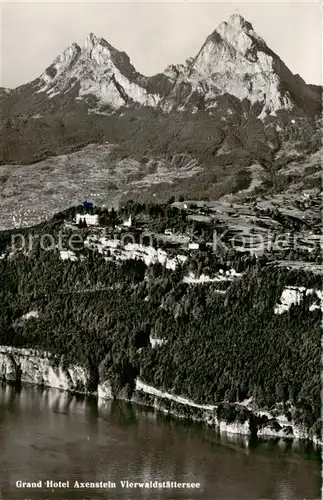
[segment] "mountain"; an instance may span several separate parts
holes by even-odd
[[[118,144],[121,148],[120,155],[140,162],[144,170],[148,159],[161,156],[162,164],[177,165],[173,158],[179,154],[201,166],[205,172],[190,179],[190,186],[194,185],[194,194],[216,196],[233,191],[241,182],[236,179],[249,178],[244,169],[258,163],[266,170],[270,185],[280,185],[276,171],[291,160],[301,161],[303,156],[316,153],[321,145],[319,117],[321,106],[321,88],[314,85],[307,85],[299,75],[295,76],[242,16],[234,14],[207,37],[199,52],[182,64],[170,65],[161,73],[148,77],[141,74],[135,69],[126,53],[115,48],[103,39],[91,34],[86,39],[82,47],[74,42],[48,66],[38,78],[13,90],[0,89],[0,164],[32,164],[53,156],[69,154],[90,144]],[[177,192],[183,190],[178,180]],[[163,186],[168,193],[169,184]]]
[[[49,102],[55,97],[59,97],[62,102],[73,100],[84,101],[89,108],[96,111],[113,111],[125,106],[130,107],[142,106],[155,108],[165,111],[186,109],[193,111],[200,109],[207,110],[210,114],[223,101],[222,96],[230,95],[245,103],[249,107],[255,105],[260,119],[281,109],[288,110],[298,109],[310,114],[315,114],[320,108],[320,97],[316,89],[307,85],[299,75],[294,75],[254,30],[251,24],[238,14],[233,14],[227,22],[222,22],[214,32],[209,35],[197,55],[187,60],[184,64],[168,66],[164,72],[152,77],[146,77],[137,72],[126,53],[119,51],[102,38],[98,37],[91,33],[86,39],[82,48],[74,42],[35,80],[26,86],[19,88],[13,93],[20,103],[26,99],[34,103],[50,106]]]
[[[274,52],[268,47],[263,39],[254,31],[253,26],[238,14],[233,14],[227,22],[223,22],[206,40],[196,57],[180,68],[174,82],[174,87],[167,99],[173,103],[182,92],[180,103],[185,106],[192,102],[202,103],[207,110],[217,106],[217,96],[228,93],[242,100],[246,99],[252,104],[258,102],[262,108],[260,116],[265,116],[280,109],[291,110],[295,107],[311,113],[316,110],[318,102],[317,95],[298,75],[294,75]]]
[[[141,105],[155,107],[160,102],[160,96],[149,93],[142,83],[142,77],[132,65],[126,53],[118,51],[107,42],[91,33],[86,39],[83,49],[73,42],[45,71],[40,77],[36,85],[40,87],[38,93],[44,92],[50,97],[57,95],[71,92],[76,85],[78,89],[78,98],[81,99],[89,96],[93,97],[103,104],[115,109],[125,105],[137,103]]]
[[[0,89],[0,344],[52,352],[51,364],[65,374],[70,363],[86,367],[87,384],[72,384],[75,390],[98,390],[98,381],[110,383],[116,396],[120,388],[133,389],[137,375],[153,388],[186,398],[200,405],[218,405],[212,419],[225,419],[232,429],[238,422],[261,435],[272,429],[282,438],[291,437],[293,424],[301,424],[308,437],[321,435],[318,348],[321,335],[320,292],[322,260],[320,207],[322,143],[319,88],[307,85],[299,76],[293,74],[241,16],[233,15],[207,38],[197,55],[150,78],[137,72],[127,55],[91,33],[82,47],[73,43],[35,80],[14,90]],[[89,199],[96,206],[87,211],[97,215],[99,227],[78,228],[72,222],[78,213],[87,212],[79,203]],[[1,373],[22,382],[20,358],[14,359],[9,349],[0,361]],[[33,378],[44,384],[50,377],[25,355],[24,366],[32,366]],[[246,400],[267,412],[258,421],[240,408]],[[130,232],[114,230],[130,216],[134,222]],[[284,431],[276,420],[266,417],[276,414],[284,421]],[[153,350],[153,340],[164,345]],[[121,208],[111,211],[112,204]]]

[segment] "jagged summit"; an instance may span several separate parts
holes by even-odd
[[[75,97],[79,100],[83,100],[96,103],[97,107],[103,106],[114,110],[126,105],[135,105],[156,106],[160,96],[150,95],[139,81],[141,76],[132,65],[128,56],[115,48],[102,38],[90,33],[86,38],[82,47],[75,43],[71,44],[62,54],[57,57],[51,66],[46,69],[37,82],[37,93],[47,93],[50,99],[59,95],[73,95],[77,92]]]
[[[37,80],[37,93],[47,93],[50,98],[61,94],[68,95],[77,90],[76,98],[93,102],[94,97],[96,107],[117,109],[123,106],[160,106],[164,111],[172,109],[196,109],[200,107],[211,112],[222,95],[229,94],[240,100],[247,100],[251,105],[258,103],[261,109],[259,117],[274,113],[280,109],[292,110],[295,106],[304,109],[316,107],[317,96],[313,91],[302,79],[294,75],[255,31],[251,23],[238,13],[233,13],[227,21],[223,22],[207,37],[198,54],[182,64],[168,66],[164,72],[149,78],[138,73],[131,63],[127,54],[115,48],[104,39],[91,33],[87,36],[82,47],[75,43],[71,44]]]
[[[105,48],[113,52],[120,52],[111,45],[103,38],[99,37],[92,33],[90,33],[86,38],[83,46],[84,50],[93,50],[95,46],[96,47],[100,46]]]
[[[100,39],[92,32],[88,34],[84,42],[84,47],[86,48],[91,45],[97,44]]]
[[[179,89],[185,87],[184,101],[181,106],[196,108],[197,101],[205,109],[216,108],[219,97],[225,94],[230,94],[240,100],[247,100],[251,105],[258,103],[261,108],[260,118],[264,118],[268,114],[273,114],[280,109],[291,110],[298,106],[308,109],[308,101],[314,102],[317,98],[309,87],[292,73],[275,53],[268,47],[266,43],[254,30],[252,24],[246,21],[239,13],[232,14],[227,22],[222,22],[208,37],[192,63],[181,72],[171,93],[170,99],[174,103],[178,97]]]
[[[244,30],[251,31],[249,30],[253,31],[253,27],[251,23],[249,22],[242,16],[238,13],[235,13],[230,16],[228,20],[225,24]]]

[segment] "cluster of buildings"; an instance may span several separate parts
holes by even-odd
[[[175,242],[183,245],[189,250],[200,250],[200,244],[196,241],[192,241],[192,237],[190,235],[177,233],[172,229],[169,228],[164,231],[164,236],[168,240],[174,243]],[[79,225],[84,223],[88,226],[92,227],[99,226],[99,215],[97,214],[86,213],[77,213],[74,220],[74,224]],[[120,224],[114,226],[115,230],[121,232],[130,228],[133,227],[133,222],[131,214],[129,217]],[[84,208],[93,208],[93,204],[87,201],[82,203]]]

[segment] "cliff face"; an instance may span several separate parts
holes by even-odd
[[[7,346],[0,346],[0,377],[7,381],[16,382],[28,383],[70,391],[85,392],[88,376],[87,370],[80,366],[75,365],[67,367],[62,367],[52,355],[48,353],[43,353],[30,349],[19,349]]]
[[[105,380],[97,385],[96,393],[101,402],[114,397],[150,406],[164,412],[172,414],[178,417],[204,422],[213,427],[219,432],[255,436],[286,438],[309,439],[307,432],[302,428],[287,422],[283,422],[274,418],[262,420],[262,412],[253,413],[249,409],[243,419],[235,418],[229,422],[217,416],[217,407],[210,405],[200,405],[179,396],[169,394],[149,386],[138,380],[134,392],[130,395],[128,387],[123,387],[116,396],[109,381]],[[31,349],[16,348],[8,346],[0,346],[0,380],[18,383],[27,383],[86,394],[91,392],[87,390],[91,376],[90,370],[78,365],[63,366],[55,356],[45,352],[41,352]],[[313,442],[321,444],[316,438],[312,437]]]
[[[122,108],[149,107],[165,111],[186,109],[192,112],[202,108],[212,114],[214,108],[220,106],[222,100],[218,97],[228,94],[241,101],[248,99],[251,104],[257,103],[260,107],[260,119],[265,118],[269,114],[275,115],[275,111],[298,109],[311,115],[321,111],[320,94],[317,88],[309,86],[298,75],[294,75],[279,57],[254,30],[252,25],[239,14],[233,14],[226,22],[222,22],[206,39],[197,55],[188,59],[184,64],[169,65],[162,73],[148,77],[139,73],[132,64],[128,55],[114,47],[102,38],[90,33],[82,46],[72,43],[57,57],[37,79],[12,91],[0,88],[0,100],[6,100],[10,110],[18,104],[19,114],[28,107],[34,112],[42,110],[45,114],[48,109],[62,109],[67,105],[75,114],[82,104],[95,113],[110,113]]]
[[[0,379],[10,382],[21,383],[28,383],[62,390],[88,394],[91,392],[88,388],[93,377],[89,369],[78,365],[71,365],[64,367],[60,361],[56,357],[49,353],[41,352],[31,349],[18,348],[7,346],[0,346]],[[112,389],[109,381],[105,381],[94,388],[93,393],[97,393],[99,397],[106,399],[110,399],[114,397]],[[127,394],[127,390],[123,387],[117,395],[117,399],[128,399],[132,395]]]

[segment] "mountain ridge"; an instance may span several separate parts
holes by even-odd
[[[118,144],[124,151],[123,155],[139,160],[156,155],[167,158],[177,154],[186,154],[197,160],[206,170],[206,179],[196,181],[204,191],[205,182],[215,182],[215,172],[220,172],[227,192],[234,183],[233,178],[239,170],[257,162],[269,170],[268,175],[276,184],[275,166],[283,161],[277,157],[280,150],[296,149],[304,154],[316,152],[320,146],[317,115],[321,105],[321,88],[314,86],[308,86],[299,75],[293,75],[283,62],[255,32],[251,24],[240,16],[234,15],[209,35],[195,57],[190,57],[182,64],[168,65],[163,72],[153,76],[144,76],[135,69],[126,53],[115,48],[103,39],[90,32],[82,46],[72,42],[38,78],[13,90],[0,89],[0,164],[32,164],[49,157],[67,154],[93,144]]]
[[[84,101],[93,110],[112,112],[124,106],[146,106],[159,109],[163,112],[186,109],[195,112],[199,108],[211,113],[218,104],[218,98],[226,94],[230,94],[242,101],[246,98],[251,104],[259,103],[261,109],[259,116],[262,120],[268,115],[273,115],[280,109],[290,110],[298,109],[308,114],[316,114],[320,108],[320,98],[316,88],[310,86],[298,75],[294,75],[279,57],[254,30],[252,25],[239,14],[232,14],[228,21],[222,23],[208,36],[195,57],[189,58],[184,64],[170,65],[162,72],[152,76],[144,76],[135,69],[126,53],[117,49],[104,39],[91,33],[86,37],[83,47],[73,42],[52,62],[39,77],[27,84],[11,91],[8,96],[18,94],[21,88],[31,86],[29,94],[41,94],[43,99],[52,99],[56,96],[75,95],[74,99]]]

